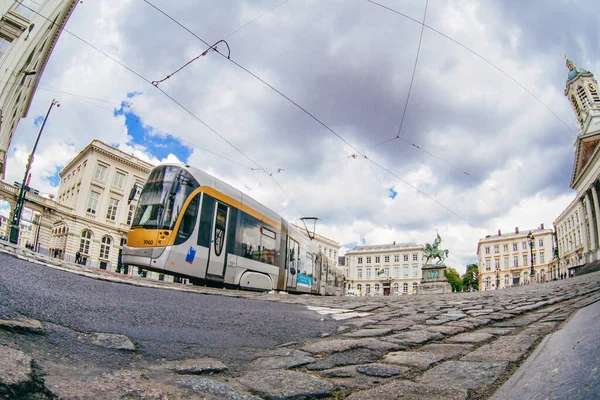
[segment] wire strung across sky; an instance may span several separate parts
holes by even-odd
[[[191,116],[224,141],[241,154],[259,169],[271,177],[277,186],[281,188],[283,192],[300,213],[303,217],[304,214],[294,201],[281,187],[281,186],[274,176],[256,162],[249,156],[205,122],[172,96],[139,73],[97,47],[75,34],[66,29],[66,27],[62,29],[62,30],[111,60],[135,75],[158,90],[169,99],[185,111]],[[53,25],[59,26],[58,23],[41,14],[36,10],[17,0],[19,4],[48,21]]]
[[[356,153],[365,159],[368,159],[366,155],[358,149],[330,127],[306,109],[266,81],[237,62],[228,55],[226,56],[217,50],[215,51],[229,61],[249,74],[270,88],[305,113],[331,133],[337,137],[354,150],[357,152],[352,155],[357,159]],[[404,183],[450,212],[469,225],[473,227],[468,221],[432,197],[392,172],[378,163],[369,159],[375,165],[399,179]],[[206,45],[210,46],[207,42],[176,19],[158,7],[148,0],[142,0],[146,3],[162,14]],[[279,168],[279,172],[285,169]],[[273,172],[269,175],[273,178]],[[427,9],[425,7],[425,17]],[[420,24],[424,25],[424,22]]]
[[[514,82],[548,110],[568,128],[572,137],[577,137],[576,132],[555,112],[537,96],[531,91],[505,71],[491,61],[475,51],[471,49],[457,40],[430,26],[405,14],[388,6],[386,6],[373,0],[364,0],[373,4],[399,15],[423,26],[449,40],[463,48],[491,66]]]

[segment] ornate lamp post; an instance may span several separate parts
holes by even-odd
[[[534,281],[535,275],[533,255],[534,237],[531,231],[527,234],[527,239],[529,243],[530,251],[531,268],[530,271],[530,282],[533,283]]]
[[[26,185],[30,169],[39,140],[51,110],[54,105],[60,108],[60,104],[57,100],[53,99],[42,124],[33,148],[28,160],[22,184],[21,184],[14,211],[10,229],[10,242],[14,244],[18,244],[18,240],[20,227],[20,221],[25,198]]]

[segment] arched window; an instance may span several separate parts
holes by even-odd
[[[403,283],[403,293],[406,293],[404,294],[408,293],[408,287],[409,287],[408,283],[404,282],[406,283]]]
[[[484,286],[485,290],[486,290],[491,287],[491,279],[489,276],[485,278],[484,282]]]
[[[540,280],[541,282],[545,282],[546,278],[546,272],[543,268],[540,272]]]
[[[505,275],[504,280],[504,286],[506,287],[510,286],[510,277],[507,273],[507,275]]]
[[[375,293],[379,293],[379,288],[380,288],[379,284],[375,284],[374,287],[374,291]]]
[[[416,293],[418,285],[418,283],[417,282],[413,282],[412,287],[413,294],[414,293]]]
[[[361,293],[362,291],[362,286],[361,284],[357,284],[357,288],[356,286],[358,292],[360,293],[358,294],[363,294]]]
[[[600,97],[595,86],[592,82],[589,82],[588,84],[588,88],[590,91],[593,101],[597,103],[600,103]]]
[[[108,236],[104,236],[101,241],[100,252],[99,258],[104,259],[108,259],[110,254],[110,248],[112,241],[112,239]]]
[[[79,248],[80,253],[84,254],[89,255],[91,239],[92,239],[92,235],[91,231],[87,230],[84,230],[81,235],[80,246],[80,250]]]
[[[586,94],[584,89],[582,86],[578,86],[577,89],[577,93],[580,101],[582,105],[583,109],[588,109],[590,105],[590,103],[589,99]]]
[[[399,291],[399,285],[398,283],[394,283],[393,288],[394,293],[398,293]]]
[[[352,285],[350,284],[348,284],[348,290],[351,290],[352,289]]]
[[[581,111],[578,103],[574,95],[571,95],[571,101],[576,111],[578,116],[579,116]]]
[[[366,289],[366,293],[367,295],[370,294],[371,287],[370,284],[366,284],[365,291]]]
[[[127,225],[130,225],[133,217],[135,213],[136,206],[132,204],[129,207],[128,215],[127,220]]]

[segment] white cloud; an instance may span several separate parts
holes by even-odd
[[[474,260],[478,239],[499,229],[530,228],[551,223],[573,196],[567,186],[573,158],[570,130],[544,106],[506,75],[455,43],[426,28],[400,139],[370,147],[397,135],[410,84],[421,27],[414,22],[368,2],[318,1],[287,2],[227,38],[233,59],[281,91],[348,142],[343,140],[246,72],[212,51],[158,86],[197,116],[198,120],[134,74],[66,33],[62,34],[43,77],[27,119],[21,121],[10,148],[6,181],[21,181],[27,159],[38,130],[32,121],[46,112],[52,98],[59,98],[63,107],[52,111],[38,148],[32,170],[32,186],[48,194],[57,191],[49,179],[95,137],[152,163],[186,161],[228,182],[294,222],[301,214],[321,217],[316,231],[341,243],[432,242],[437,228],[450,252],[448,263],[459,270]],[[476,51],[531,91],[573,128],[575,119],[563,92],[567,72],[561,55],[566,52],[581,67],[600,73],[600,60],[591,49],[596,47],[598,11],[591,0],[566,9],[562,4],[549,4],[548,18],[539,18],[539,5],[458,1],[429,3],[426,23]],[[66,27],[150,80],[161,79],[207,47],[142,1],[101,1],[80,3]],[[209,43],[216,42],[274,5],[270,0],[236,4],[169,1],[155,2]],[[122,102],[132,103],[128,109],[155,140],[167,134],[180,138],[193,149],[187,160],[180,160],[175,150],[158,154],[128,131],[123,114],[115,115]],[[395,2],[388,5],[416,19],[422,19],[424,2]],[[385,167],[400,179],[369,161]],[[391,200],[390,188],[398,194]]]

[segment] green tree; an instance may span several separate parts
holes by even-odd
[[[456,292],[460,292],[462,289],[462,282],[461,278],[459,274],[454,268],[448,267],[446,270],[446,277],[451,286],[453,291]]]
[[[462,281],[464,289],[472,288],[479,291],[479,272],[477,264],[472,264],[467,266],[467,271],[462,277]]]

